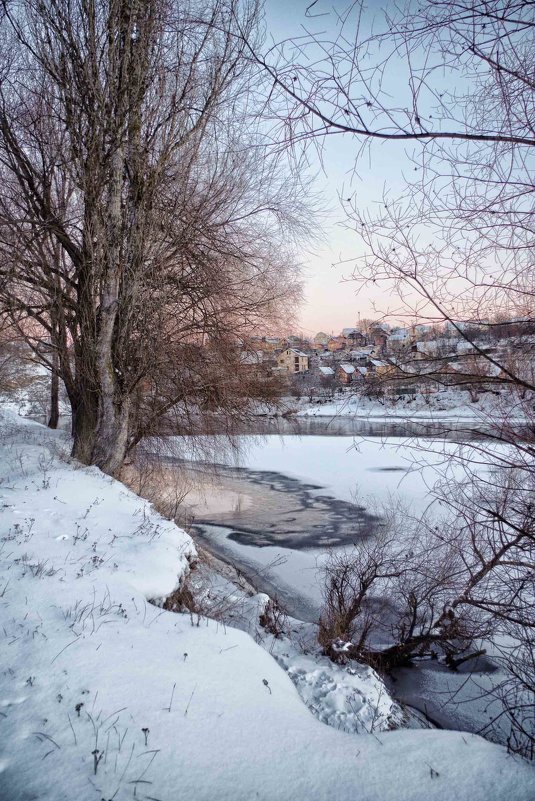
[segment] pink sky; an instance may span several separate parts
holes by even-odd
[[[362,318],[379,317],[379,311],[374,311],[374,304],[383,312],[396,306],[395,298],[391,298],[386,290],[372,292],[363,290],[357,294],[357,283],[349,281],[353,269],[352,260],[363,254],[362,247],[356,234],[342,226],[347,220],[339,198],[349,195],[357,198],[362,208],[381,203],[384,187],[394,185],[394,193],[400,192],[403,185],[401,173],[405,160],[403,146],[377,144],[371,154],[373,158],[356,161],[356,154],[359,144],[350,136],[333,136],[325,141],[322,155],[324,164],[314,163],[311,149],[312,171],[319,173],[314,186],[323,205],[330,210],[318,221],[323,225],[324,242],[315,242],[300,254],[304,268],[305,296],[295,328],[307,335],[313,335],[319,331],[339,333],[343,327],[356,325],[360,314]],[[321,30],[327,23],[327,16],[312,20],[303,16],[311,0],[266,0],[266,22],[268,34],[265,44],[301,34],[303,21],[309,29],[315,25]],[[320,0],[313,10],[323,11],[348,4],[337,0]],[[384,5],[376,0],[369,0],[368,5],[372,14]],[[343,266],[334,266],[341,260],[348,260]]]

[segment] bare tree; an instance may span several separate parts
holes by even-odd
[[[349,4],[326,28],[335,35],[308,33],[275,46],[267,55],[256,55],[272,82],[271,111],[289,142],[319,142],[327,135],[351,137],[358,154],[376,141],[421,143],[409,157],[415,178],[408,181],[405,194],[397,199],[385,192],[380,216],[361,208],[351,196],[343,200],[349,226],[363,240],[366,249],[354,277],[365,285],[383,283],[395,288],[402,303],[386,312],[434,323],[445,323],[481,351],[465,321],[479,323],[492,333],[497,312],[517,326],[516,335],[531,331],[535,317],[533,259],[533,99],[534,22],[531,7],[521,2],[448,3],[440,0],[390,5],[383,18],[370,19],[360,1]],[[531,382],[488,354],[502,370],[503,380],[534,390]]]
[[[5,189],[0,207],[1,291],[3,310],[20,328],[29,317],[34,327],[25,326],[26,336],[47,367],[61,375],[73,410],[74,456],[114,474],[140,431],[132,421],[132,411],[152,388],[154,420],[183,398],[191,366],[185,365],[173,395],[168,384],[178,376],[169,363],[218,338],[239,340],[241,331],[269,318],[296,289],[291,242],[302,226],[295,188],[282,173],[278,159],[265,154],[265,138],[251,116],[251,70],[238,29],[254,39],[259,11],[254,1],[166,4],[158,0],[144,2],[26,2],[4,4],[1,34],[4,46],[0,73],[0,168]],[[266,160],[256,173],[251,171],[253,157]],[[157,385],[166,385],[166,401],[159,396]],[[47,352],[42,343],[52,340],[55,348]]]
[[[491,642],[493,658],[502,667],[501,680],[482,692],[497,698],[496,713],[482,731],[532,759],[535,740],[532,711],[534,634],[533,561],[535,546],[532,500],[534,488],[532,477],[519,467],[513,472],[508,465],[489,481],[477,483],[463,481],[443,483],[443,497],[449,512],[440,519],[430,515],[417,519],[398,509],[384,509],[384,528],[378,535],[345,552],[334,551],[324,568],[324,604],[319,627],[319,641],[326,653],[337,662],[355,658],[385,672],[421,659],[438,659],[453,670],[485,653]],[[474,455],[466,463],[467,470],[473,470]]]
[[[433,538],[444,559],[432,561],[427,575],[424,561],[414,560],[389,587],[405,614],[395,622],[393,650],[381,649],[383,662],[431,645],[435,637],[442,643],[484,634],[499,643],[502,633],[516,643],[506,661],[510,681],[504,694],[512,730],[510,744],[528,755],[533,753],[533,719],[522,711],[526,694],[533,686],[533,661],[524,657],[533,650],[532,584],[534,573],[534,521],[533,372],[535,297],[533,196],[535,23],[532,6],[519,0],[452,3],[441,0],[390,4],[382,19],[371,20],[360,1],[336,12],[332,27],[322,19],[323,34],[314,34],[311,20],[300,38],[284,42],[258,57],[270,81],[270,113],[288,142],[320,145],[326,135],[351,137],[356,149],[355,172],[365,147],[374,158],[373,142],[410,142],[412,150],[406,156],[405,189],[398,198],[386,190],[371,213],[352,195],[343,199],[348,225],[365,245],[353,276],[362,288],[375,284],[392,291],[395,305],[381,312],[441,326],[470,345],[470,356],[453,360],[456,370],[444,370],[451,355],[428,355],[417,375],[440,383],[467,386],[475,393],[482,384],[506,390],[487,420],[489,439],[456,456],[464,476],[453,481],[449,470],[439,496],[451,511],[448,525]],[[414,365],[399,357],[394,360],[400,380],[414,375]],[[490,347],[496,332],[502,332],[499,347]],[[522,669],[515,670],[513,653],[521,656]],[[443,576],[442,564],[454,567]]]

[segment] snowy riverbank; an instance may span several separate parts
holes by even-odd
[[[468,798],[472,801],[529,801],[535,793],[535,776],[530,766],[478,737],[454,732],[402,730],[357,736],[322,724],[309,712],[283,668],[244,631],[156,608],[148,601],[168,596],[186,576],[196,549],[188,535],[155,512],[150,505],[97,470],[80,467],[65,457],[66,443],[61,435],[6,414],[1,421],[0,619],[0,724],[1,728],[0,783],[2,801],[56,801],[121,799],[211,799],[239,801],[247,799],[354,799],[356,794],[371,801]]]
[[[413,396],[377,399],[368,398],[356,391],[346,392],[331,400],[310,402],[304,399],[292,403],[289,399],[287,405],[298,417],[331,417],[342,418],[347,417],[374,421],[395,420],[419,423],[433,423],[486,426],[491,422],[501,419],[510,422],[522,422],[525,417],[525,411],[521,401],[505,391],[502,395],[488,392],[480,394],[477,400],[471,400],[469,392],[456,389],[446,389],[429,395],[418,394]]]

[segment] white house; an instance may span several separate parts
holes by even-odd
[[[277,358],[278,366],[290,373],[302,373],[308,371],[309,367],[309,356],[302,352],[293,348],[286,348]]]

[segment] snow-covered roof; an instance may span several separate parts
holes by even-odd
[[[416,343],[416,348],[417,352],[427,355],[432,356],[436,356],[438,349],[438,343],[435,339],[430,341],[420,341]]]
[[[339,366],[341,370],[342,370],[347,374],[352,374],[355,372],[355,368],[353,365],[346,363],[341,363]]]
[[[376,367],[386,367],[389,365],[385,362],[380,360],[377,360],[372,358],[371,360],[370,358],[371,363]]]
[[[468,328],[472,325],[468,322],[452,321],[447,320],[444,324],[444,329],[451,333],[455,334]]]
[[[501,367],[497,364],[494,364],[482,358],[475,363],[469,364],[462,363],[464,361],[449,362],[447,366],[456,372],[469,376],[483,377],[495,378],[499,376],[502,371]]]
[[[389,342],[396,341],[404,341],[409,338],[409,333],[405,330],[401,330],[391,334],[387,337]]]
[[[368,371],[367,367],[359,366],[355,369],[362,375],[367,375]]]
[[[294,354],[294,356],[304,357],[305,358],[309,358],[308,354],[305,354],[305,353],[294,348],[287,348],[286,351]]]
[[[334,371],[331,367],[319,365],[319,370],[323,376],[332,376],[334,375]]]
[[[349,337],[355,335],[361,335],[361,333],[359,329],[351,327],[347,327],[342,329],[342,336],[347,337]]]

